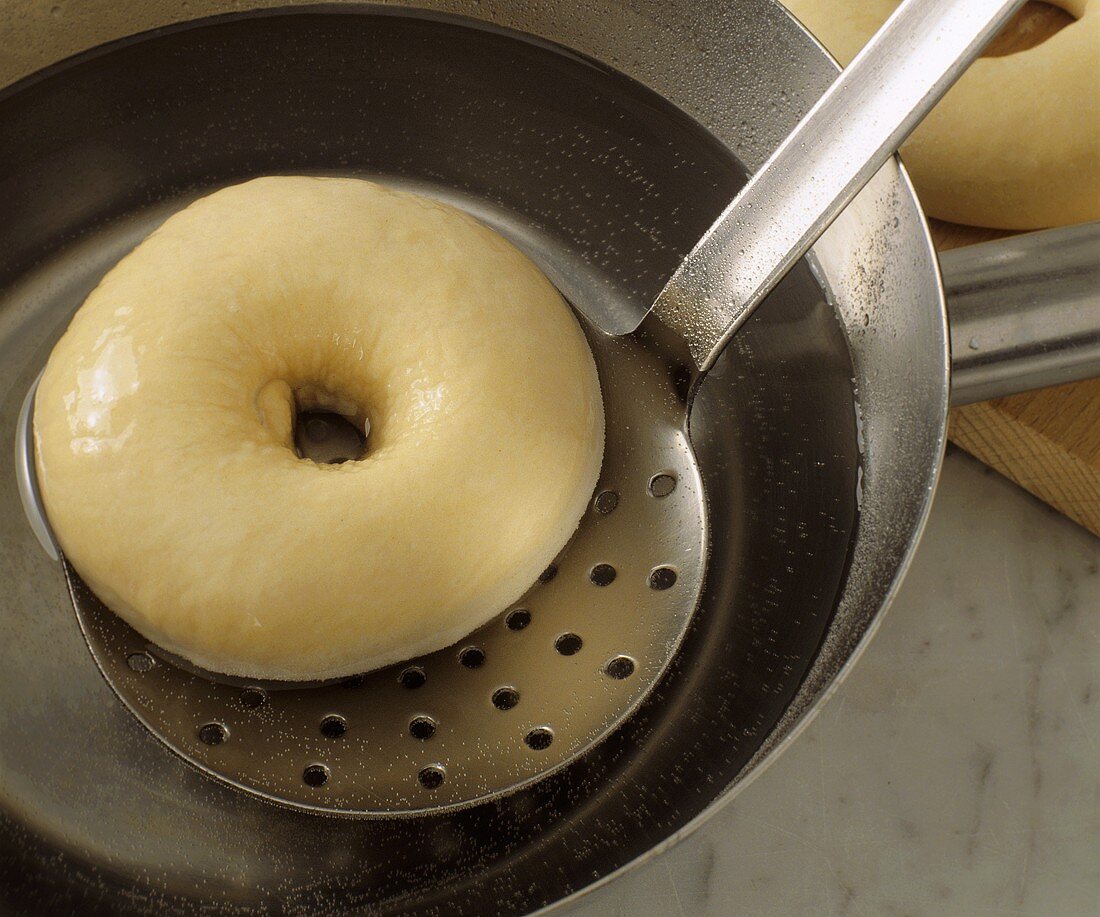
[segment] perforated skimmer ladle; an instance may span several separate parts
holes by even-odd
[[[686,424],[696,386],[739,326],[949,86],[1023,0],[907,0],[733,202],[675,273],[640,326],[627,335],[604,333],[594,315],[589,333],[606,400],[607,442],[601,482],[576,536],[525,597],[460,645],[405,664],[332,684],[260,684],[199,671],[149,644],[102,605],[67,564],[65,569],[78,619],[99,667],[120,698],[155,735],[196,767],[231,784],[286,804],[338,813],[396,815],[470,804],[513,790],[562,766],[600,740],[633,711],[668,666],[703,591],[707,543],[706,505]],[[47,550],[58,556],[35,486],[31,426],[33,389],[20,416],[16,462],[27,515]],[[302,454],[321,462],[347,458],[339,425],[316,416],[300,426],[297,442]],[[309,627],[308,602],[301,623]]]

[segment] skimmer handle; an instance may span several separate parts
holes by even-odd
[[[683,336],[700,371],[709,369],[726,343],[756,307],[883,164],[1010,17],[1024,0],[905,0],[734,199],[676,271],[654,303],[653,310],[661,320]]]

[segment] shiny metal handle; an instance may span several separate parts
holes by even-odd
[[[952,404],[963,404],[1100,375],[1100,221],[1022,235],[944,252],[939,256],[949,311],[952,352]]]
[[[700,370],[708,370],[732,334],[888,158],[1012,14],[1023,0],[905,0],[732,202],[679,267],[653,305],[658,317],[684,337]]]

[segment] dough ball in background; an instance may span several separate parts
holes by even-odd
[[[1011,230],[1035,229],[1100,219],[1100,0],[1056,0],[1051,5],[1060,8],[1074,20],[1035,46],[977,60],[902,147],[902,156],[926,212],[937,218],[964,224]],[[845,66],[897,6],[896,0],[783,0],[788,8],[825,46]],[[1035,30],[1053,18],[1028,6],[1017,23],[1009,25],[1005,32]]]

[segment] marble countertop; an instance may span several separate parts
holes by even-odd
[[[800,738],[726,808],[678,846],[564,909],[572,917],[674,915],[928,915],[1100,915],[1100,541],[960,452],[948,459],[927,532],[902,590],[857,668]]]

